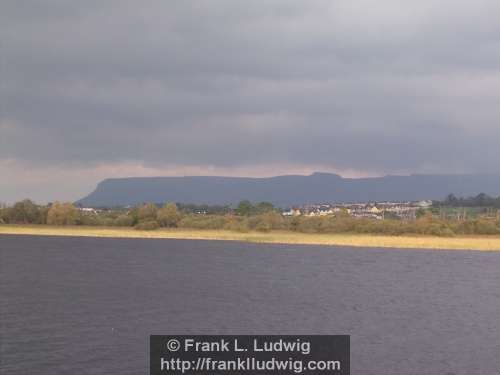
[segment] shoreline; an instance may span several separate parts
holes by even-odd
[[[243,233],[226,230],[167,229],[161,229],[150,231],[137,230],[132,228],[114,227],[66,226],[31,225],[12,225],[2,224],[0,228],[0,235],[68,236],[79,237],[114,238],[177,239],[208,240],[237,241],[253,243],[346,246],[358,247],[443,250],[500,251],[500,236],[465,236],[445,237],[423,236],[393,236],[370,234],[311,234],[286,231],[254,232]]]

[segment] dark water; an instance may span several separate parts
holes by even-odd
[[[1,262],[1,374],[148,374],[148,337],[154,334],[351,334],[352,374],[424,374],[429,375],[500,374],[500,253],[405,250],[357,249],[309,246],[263,245],[205,241],[108,239],[0,236]]]

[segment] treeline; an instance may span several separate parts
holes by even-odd
[[[397,235],[428,235],[450,237],[457,235],[496,235],[500,234],[500,220],[491,218],[479,217],[464,220],[442,219],[429,213],[411,221],[395,220],[394,219],[378,220],[364,218],[340,217],[295,217],[291,219],[289,229],[295,231],[311,233],[357,233],[374,234]]]
[[[251,217],[249,229],[264,229],[266,225],[259,225],[255,222],[261,215],[268,214],[275,218],[282,217],[271,203],[264,202],[254,205],[248,201],[241,201],[235,209],[227,206],[189,205],[178,205],[171,203],[160,205],[152,203],[146,203],[130,209],[119,208],[98,210],[90,209],[81,209],[68,202],[63,203],[57,202],[45,206],[36,204],[30,200],[23,200],[11,206],[0,207],[0,224],[33,224],[66,225],[113,226],[134,227],[141,230],[150,230],[162,227],[176,227],[218,229],[225,228],[230,229],[245,228],[247,223],[235,218]]]
[[[439,201],[433,202],[433,206],[448,207],[485,207],[500,208],[500,197],[496,198],[491,197],[486,194],[482,193],[474,197],[469,197],[465,198],[463,197],[458,198],[453,194],[449,194],[444,201]]]
[[[376,220],[368,218],[355,218],[348,216],[337,216],[309,217],[305,216],[285,217],[275,211],[260,214],[247,216],[235,215],[186,215],[178,222],[177,226],[182,228],[201,229],[225,229],[243,232],[255,230],[265,232],[273,230],[285,230],[304,233],[332,234],[349,233],[397,235],[422,235],[445,236],[449,237],[457,235],[500,235],[500,220],[481,217],[464,220],[441,219],[430,214],[425,215],[413,221],[391,220]]]
[[[255,231],[285,230],[306,233],[356,233],[398,235],[431,235],[438,236],[471,235],[500,235],[500,217],[475,217],[464,219],[443,218],[432,214],[431,210],[422,213],[416,220],[408,221],[394,219],[378,220],[366,218],[354,218],[345,213],[340,213],[335,216],[311,217],[303,216],[285,217],[270,204],[265,202],[255,205],[243,200],[235,209],[228,209],[221,214],[199,213],[200,207],[181,208],[172,202],[161,205],[148,203],[129,209],[120,209],[96,211],[87,211],[81,210],[69,203],[56,202],[48,206],[37,205],[27,199],[8,207],[0,208],[0,223],[16,224],[80,225],[133,227],[139,230],[154,230],[161,227],[170,228],[229,230],[242,232]]]
[[[167,203],[162,207],[149,203],[136,207],[130,210],[121,209],[105,210],[92,210],[88,211],[79,209],[69,202],[62,203],[58,202],[45,206],[38,205],[29,200],[24,200],[13,205],[0,208],[0,223],[11,224],[37,224],[60,225],[116,226],[125,226],[136,227],[139,229],[154,229],[161,226],[168,227],[176,226],[181,217],[176,205],[172,203]]]

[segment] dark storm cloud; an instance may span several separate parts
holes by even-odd
[[[498,170],[500,129],[500,6],[497,0],[400,2],[395,0],[375,1],[180,1],[89,1],[79,2],[51,1],[3,1],[1,7],[1,78],[0,160],[14,160],[34,165],[76,164],[92,165],[136,161],[152,167],[166,164],[235,167],[272,163],[285,163],[367,171],[491,172]]]

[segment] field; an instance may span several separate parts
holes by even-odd
[[[500,251],[500,236],[468,236],[446,237],[418,236],[397,236],[350,234],[309,234],[286,231],[274,231],[266,233],[256,232],[242,233],[224,230],[161,229],[152,231],[141,231],[129,228],[111,227],[65,226],[25,225],[0,225],[0,234],[31,235],[75,236],[121,238],[159,238],[184,239],[226,240],[262,243],[307,244],[365,247],[414,248],[462,250],[495,251]]]

